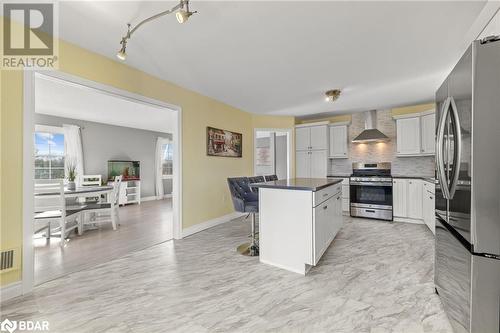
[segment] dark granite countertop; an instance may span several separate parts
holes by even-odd
[[[408,179],[420,179],[428,182],[435,183],[436,181],[434,177],[432,176],[417,176],[399,175],[392,175],[393,178]]]
[[[337,184],[343,181],[339,179],[319,178],[292,178],[290,179],[284,179],[273,181],[258,183],[249,184],[251,187],[262,188],[268,188],[285,189],[294,190],[317,191],[332,185]]]
[[[352,175],[348,174],[331,174],[326,177],[333,178],[348,178]]]

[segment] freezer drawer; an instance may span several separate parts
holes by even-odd
[[[472,309],[471,332],[476,332],[487,333],[492,332],[496,333],[500,332],[500,268],[500,260],[474,255],[472,259]]]
[[[471,253],[462,244],[447,228],[440,219],[436,219],[435,240],[435,285],[441,299],[443,306],[452,326],[453,326],[455,333],[469,332],[470,326],[470,306],[471,284]]]

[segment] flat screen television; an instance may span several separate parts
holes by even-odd
[[[140,161],[111,160],[108,160],[108,180],[113,180],[115,176],[123,175],[123,180],[140,180]]]

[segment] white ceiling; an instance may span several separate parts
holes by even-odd
[[[102,91],[40,75],[35,78],[35,112],[55,116],[101,123],[160,132],[172,133],[174,126],[174,111],[139,102],[134,102]]]
[[[250,112],[271,114],[304,116],[320,113],[341,113],[433,101],[435,91],[464,50],[464,39],[484,5],[483,1],[362,2],[308,1],[226,1],[220,2],[191,0],[191,9],[200,11],[181,26],[172,14],[145,25],[134,34],[128,45],[127,64],[164,79]],[[105,1],[60,2],[59,30],[62,38],[114,59],[128,21],[135,25],[142,19],[173,6],[176,2]],[[324,91],[340,87],[344,92],[336,103],[324,102]]]

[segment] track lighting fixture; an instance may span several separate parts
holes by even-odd
[[[131,23],[127,24],[128,28],[127,33],[122,39],[120,43],[121,47],[116,55],[119,60],[126,61],[126,48],[128,40],[129,40],[134,32],[141,26],[146,23],[168,14],[175,12],[178,23],[183,23],[187,21],[191,15],[198,12],[196,11],[189,11],[189,0],[180,0],[179,4],[173,7],[169,10],[164,11],[150,17],[140,22],[134,27],[131,30]]]

